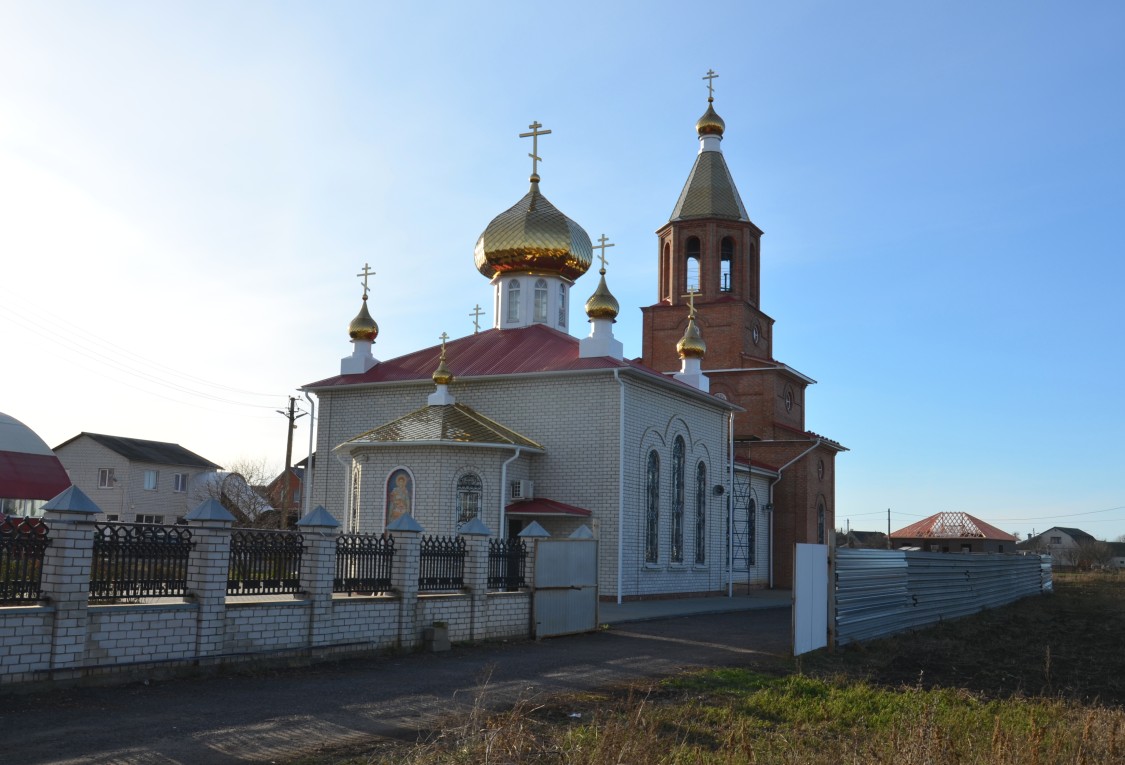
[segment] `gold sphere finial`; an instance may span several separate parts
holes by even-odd
[[[710,69],[702,79],[708,80],[708,105],[707,110],[701,118],[697,121],[696,128],[699,136],[712,135],[722,136],[725,130],[725,123],[715,111],[713,107],[714,100],[713,95],[714,91],[713,80],[720,76]]]
[[[451,371],[447,368],[445,363],[446,357],[446,341],[448,338],[448,334],[443,332],[441,336],[441,350],[438,367],[432,375],[434,382],[439,385],[448,385],[453,381],[454,377]]]
[[[689,307],[688,322],[683,336],[677,344],[676,349],[681,359],[690,358],[696,358],[701,359],[705,356],[707,348],[700,331],[695,322],[696,313],[694,307],[694,289],[689,295]]]
[[[361,308],[356,316],[350,323],[348,329],[351,341],[361,341],[374,342],[379,332],[379,327],[369,312],[367,304],[367,296],[365,294],[362,300]]]
[[[597,289],[586,302],[585,309],[587,316],[591,319],[609,319],[615,321],[620,309],[619,303],[609,290],[605,279],[607,260],[605,256],[606,248],[614,246],[603,233],[596,244],[591,248],[600,250],[598,257],[602,263],[599,270],[600,278]]]

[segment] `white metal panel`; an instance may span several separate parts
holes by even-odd
[[[794,656],[828,646],[828,545],[797,543],[794,568],[793,641],[793,652]]]
[[[597,628],[598,610],[597,566],[597,539],[540,539],[536,546],[533,600],[532,604],[534,632],[537,638],[592,631]]]
[[[597,541],[588,539],[544,539],[538,541],[536,550],[534,575],[536,587],[583,587],[597,585]]]

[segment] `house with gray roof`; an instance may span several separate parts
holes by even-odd
[[[219,470],[220,466],[178,444],[83,432],[57,446],[54,450],[73,484],[87,494],[103,511],[105,520],[148,523],[173,523],[187,514],[199,499],[191,489]]]

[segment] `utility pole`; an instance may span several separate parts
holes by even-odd
[[[892,509],[888,508],[887,513],[887,549],[892,549],[891,538],[891,510]]]
[[[290,495],[289,488],[293,441],[293,435],[296,428],[296,420],[307,413],[296,411],[297,399],[293,396],[289,396],[288,410],[275,410],[288,419],[288,428],[286,453],[282,476],[279,529],[286,529],[290,502]]]

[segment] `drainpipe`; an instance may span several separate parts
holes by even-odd
[[[505,524],[505,501],[507,485],[507,466],[521,455],[522,447],[517,446],[513,455],[502,464],[499,497],[499,522],[500,528],[498,532],[498,537],[502,540],[506,539]]]
[[[728,548],[728,598],[733,598],[733,539],[734,535],[733,516],[734,457],[734,441],[733,422],[734,412],[729,412],[728,417],[728,446],[729,468],[729,488],[726,499],[728,513],[727,526],[728,532],[727,536]],[[750,490],[752,491],[752,472]]]
[[[617,605],[623,604],[623,564],[624,542],[624,459],[625,419],[624,415],[625,401],[625,387],[624,382],[620,377],[620,369],[616,367],[613,371],[615,381],[619,384],[619,419],[618,500],[617,589]]]
[[[305,475],[302,488],[303,496],[303,505],[302,516],[307,515],[310,509],[313,482],[314,432],[316,419],[316,406],[308,391],[304,391],[304,396],[310,404],[309,439],[308,455],[306,461]]]
[[[819,447],[822,443],[821,439],[817,438],[813,445],[778,469],[778,476],[770,482],[768,496],[770,512],[770,526],[769,588],[774,589],[774,556],[771,551],[775,544],[774,533],[774,487],[781,479],[784,470],[791,466]]]

